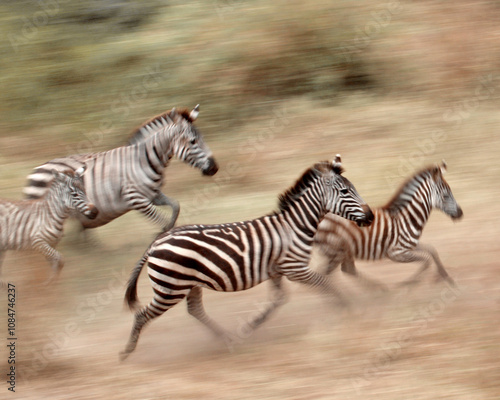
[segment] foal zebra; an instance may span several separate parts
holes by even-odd
[[[62,255],[51,246],[57,244],[62,236],[64,220],[68,217],[71,211],[80,212],[90,219],[95,219],[99,212],[94,205],[89,202],[85,193],[82,177],[85,168],[81,168],[74,172],[62,173],[52,171],[52,183],[43,199],[14,201],[0,200],[0,265],[3,258],[3,253],[7,250],[18,250],[33,249],[42,253],[52,264],[53,272],[49,282],[59,273],[63,266]]]
[[[36,168],[28,178],[29,182],[24,192],[29,198],[41,198],[47,190],[47,186],[52,179],[51,170],[65,171],[74,170],[85,165],[86,171],[83,178],[87,195],[92,198],[100,212],[98,217],[92,220],[80,214],[76,216],[84,228],[95,228],[104,225],[131,210],[138,210],[151,220],[161,225],[164,231],[169,230],[174,225],[179,213],[179,205],[176,201],[165,196],[161,191],[164,170],[173,156],[201,170],[204,175],[213,175],[218,171],[218,167],[209,149],[199,132],[192,124],[198,117],[200,107],[196,106],[192,111],[173,109],[150,120],[136,130],[128,145],[98,153],[80,154],[52,160]],[[157,206],[170,205],[173,210],[170,220]]]
[[[359,274],[355,267],[354,259],[369,260],[377,260],[388,258],[396,262],[406,263],[413,262],[423,262],[422,266],[415,275],[403,283],[413,283],[429,266],[432,258],[442,279],[453,282],[440,260],[437,252],[432,246],[419,243],[420,236],[433,208],[440,209],[454,220],[462,218],[463,213],[443,175],[446,170],[446,165],[443,161],[442,165],[428,167],[418,172],[404,183],[389,202],[384,207],[373,209],[374,217],[373,222],[369,228],[359,229],[356,225],[329,213],[320,224],[314,241],[320,245],[320,249],[328,258],[327,275],[341,265],[342,271],[360,278],[366,283],[374,285],[380,285]]]
[[[154,293],[152,301],[145,307],[137,311],[129,341],[121,357],[122,361],[135,349],[141,330],[146,323],[162,314],[186,297],[188,312],[219,336],[228,339],[223,329],[206,315],[202,302],[202,288],[228,292],[246,290],[271,278],[273,285],[273,298],[271,304],[250,323],[250,328],[256,328],[286,299],[281,284],[282,277],[335,293],[327,278],[309,269],[308,264],[310,259],[314,235],[320,221],[328,211],[354,221],[360,225],[369,225],[373,217],[369,207],[363,201],[352,184],[341,175],[342,169],[339,155],[334,162],[320,162],[308,169],[297,182],[280,197],[279,211],[253,220],[219,225],[195,225],[178,227],[157,237],[132,272],[126,291],[125,299],[131,309],[137,309],[137,281],[144,264],[149,263],[148,272]]]

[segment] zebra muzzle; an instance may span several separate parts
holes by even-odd
[[[99,212],[96,206],[92,204],[88,204],[87,206],[88,210],[85,215],[87,218],[91,219],[95,219],[97,216]]]
[[[374,216],[369,206],[365,204],[361,206],[363,210],[365,215],[364,219],[359,219],[356,221],[357,225],[361,227],[365,227],[370,226],[374,219]]]
[[[218,166],[213,157],[209,157],[208,160],[208,166],[206,167],[202,170],[202,174],[206,176],[212,176],[216,174],[218,170]]]
[[[463,216],[463,212],[461,208],[462,207],[457,206],[457,209],[455,214],[451,216],[452,220],[460,220]]]

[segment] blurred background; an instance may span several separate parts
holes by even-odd
[[[267,284],[243,293],[205,293],[207,312],[239,338],[230,349],[215,339],[179,305],[144,329],[136,352],[122,365],[117,357],[127,341],[133,317],[123,306],[124,286],[130,272],[159,229],[134,211],[91,233],[99,245],[88,245],[73,221],[68,221],[59,249],[67,261],[58,283],[48,287],[40,286],[49,274],[49,265],[39,254],[8,252],[2,267],[3,280],[17,285],[17,384],[15,398],[218,399],[498,399],[500,395],[500,335],[499,216],[500,140],[500,1],[287,1],[235,0],[195,1],[51,0],[29,1],[0,1],[0,197],[20,200],[27,175],[45,161],[65,155],[106,150],[125,144],[134,127],[171,107],[201,107],[197,124],[220,165],[219,173],[210,179],[175,159],[168,168],[163,192],[181,202],[179,224],[229,222],[258,217],[276,209],[277,195],[289,187],[312,164],[340,153],[349,179],[372,207],[383,205],[403,181],[421,167],[446,159],[448,167],[447,179],[465,213],[462,221],[455,223],[435,210],[421,240],[435,246],[459,289],[434,282],[435,269],[428,271],[423,282],[411,290],[396,289],[394,284],[409,277],[419,266],[383,262],[358,264],[360,270],[390,286],[389,293],[372,292],[339,272],[333,275],[356,306],[349,312],[333,307],[324,297],[297,284],[286,283],[291,299],[263,328],[251,335],[241,329],[253,311],[263,307],[267,298]],[[142,273],[139,295],[144,304],[152,297],[146,273]],[[5,294],[0,302],[1,330],[7,329]],[[0,367],[7,372],[7,350],[2,344]],[[322,270],[322,259],[315,254],[311,268]]]

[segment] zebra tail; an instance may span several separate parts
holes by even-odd
[[[47,185],[49,184],[32,179],[28,179],[26,185],[22,191],[25,199],[32,200],[36,200],[41,198],[45,195],[48,190]]]
[[[125,296],[125,302],[128,306],[131,311],[134,311],[138,309],[140,305],[137,296],[137,282],[142,269],[148,258],[148,250],[139,261],[135,267],[128,281]]]

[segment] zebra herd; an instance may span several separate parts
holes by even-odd
[[[281,283],[283,277],[315,287],[333,295],[343,304],[348,303],[327,276],[340,265],[343,272],[358,276],[364,282],[381,285],[360,275],[355,268],[354,259],[373,260],[388,258],[397,262],[422,262],[421,268],[408,283],[415,282],[433,259],[442,278],[452,282],[433,247],[418,242],[432,208],[438,208],[455,220],[463,214],[443,176],[447,164],[427,167],[410,177],[386,205],[373,211],[362,199],[350,181],[344,177],[339,154],[332,162],[325,161],[314,164],[280,197],[278,210],[262,217],[247,221],[213,225],[193,225],[174,227],[180,208],[178,202],[161,192],[164,170],[174,156],[210,176],[217,172],[218,166],[199,132],[193,124],[199,113],[198,105],[192,111],[171,109],[136,128],[127,145],[103,152],[74,155],[52,160],[36,168],[29,177],[24,193],[30,200],[0,202],[0,258],[5,250],[37,249],[52,262],[53,272],[50,280],[57,276],[63,265],[60,254],[52,247],[61,238],[63,221],[70,215],[77,218],[84,229],[99,227],[131,210],[137,210],[162,227],[162,231],[151,244],[132,272],[126,288],[125,301],[136,314],[129,341],[120,356],[122,360],[135,350],[142,327],[186,298],[188,311],[219,337],[228,340],[229,334],[206,314],[202,301],[202,288],[227,292],[246,290],[268,280],[272,282],[272,295],[268,307],[254,316],[249,325],[253,330],[263,323],[287,298]],[[137,281],[146,262],[154,296],[147,306],[140,308],[137,297]],[[317,246],[329,258],[326,273],[322,274],[309,268],[313,246]],[[168,219],[159,206],[172,207],[172,215]]]

